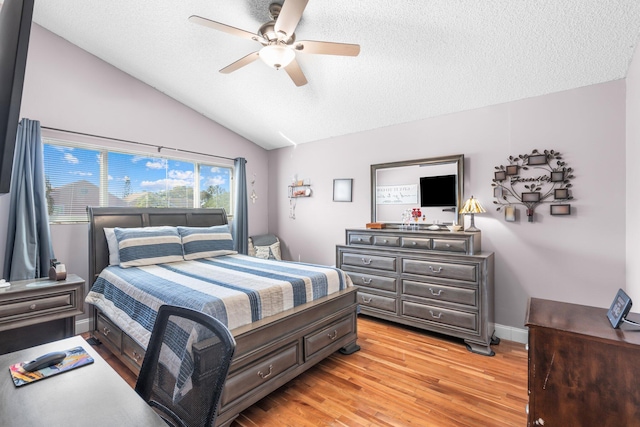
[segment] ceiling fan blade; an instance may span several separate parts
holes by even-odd
[[[221,73],[228,74],[239,69],[240,68],[253,62],[259,58],[258,51],[251,53],[236,61],[224,68],[218,71]]]
[[[296,86],[302,86],[308,83],[307,80],[295,58],[294,57],[293,61],[288,64],[285,68],[285,70]]]
[[[188,18],[191,22],[208,27],[236,36],[256,41],[263,42],[267,43],[262,37],[256,34],[224,24],[201,17],[199,16],[193,15]]]
[[[304,10],[309,0],[285,0],[279,13],[278,17],[274,26],[274,30],[277,32],[284,32],[287,36],[291,36],[294,32],[302,16]]]
[[[360,52],[360,46],[356,44],[351,44],[317,41],[299,41],[295,43],[294,48],[297,51],[305,53],[314,54],[336,55],[345,56],[357,56]]]

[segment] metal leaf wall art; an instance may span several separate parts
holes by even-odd
[[[572,206],[566,202],[573,199],[571,181],[574,177],[572,168],[567,166],[560,153],[553,150],[545,150],[541,152],[535,149],[529,154],[508,157],[509,164],[495,167],[494,178],[492,183],[497,211],[505,210],[506,221],[516,221],[516,205],[524,205],[528,222],[533,222],[534,212],[537,207],[544,203],[550,203],[550,215],[570,215]]]

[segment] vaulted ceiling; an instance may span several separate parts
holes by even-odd
[[[295,32],[297,40],[316,40],[360,44],[361,50],[357,57],[296,53],[296,59],[309,83],[298,88],[283,69],[275,70],[257,60],[227,75],[217,71],[263,46],[257,42],[189,22],[188,17],[196,15],[254,33],[269,20],[269,5],[275,0],[109,0],[36,0],[34,22],[268,150],[421,119],[624,78],[640,35],[640,3],[636,0],[407,0],[394,3],[384,0],[350,1],[309,0]]]

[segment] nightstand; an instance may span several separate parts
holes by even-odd
[[[11,286],[7,288],[0,288],[0,354],[16,351],[33,346],[51,342],[75,335],[75,316],[83,313],[85,280],[73,274],[69,274],[65,280],[55,281],[45,278],[26,280],[11,282]]]

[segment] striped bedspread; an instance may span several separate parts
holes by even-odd
[[[195,260],[128,268],[108,267],[102,271],[86,298],[86,302],[94,305],[103,312],[119,327],[146,349],[158,309],[163,304],[184,306],[207,313],[224,323],[230,330],[265,318],[349,287],[353,285],[347,274],[336,268],[301,263],[267,260],[237,254]],[[181,376],[184,383],[179,386],[188,386],[191,364],[189,355],[179,355]],[[190,341],[190,332],[185,331],[184,342]]]

